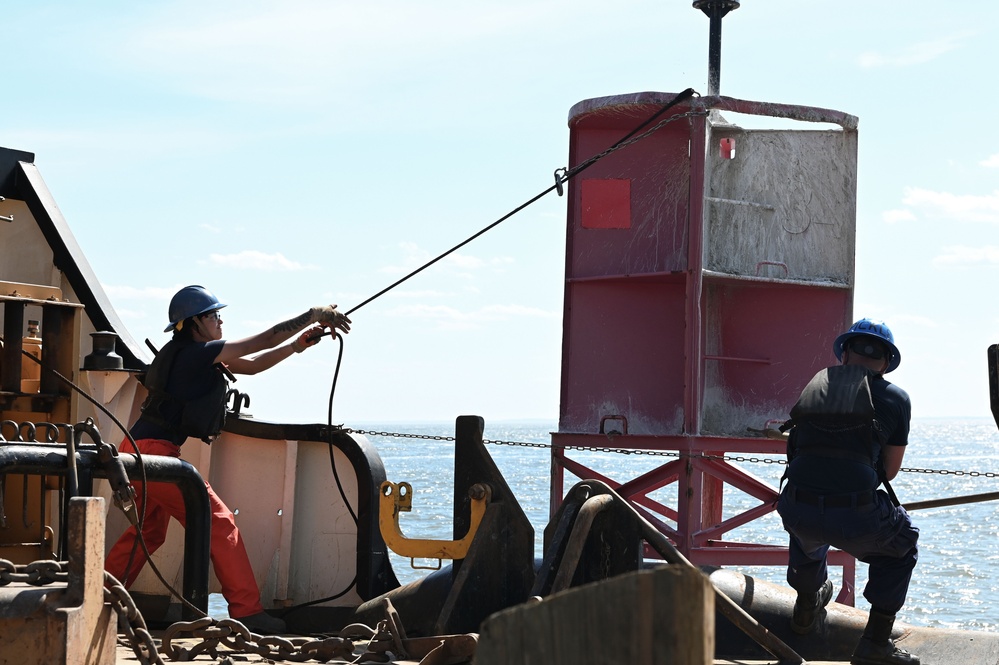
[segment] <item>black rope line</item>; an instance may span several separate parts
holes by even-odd
[[[557,190],[561,196],[563,189],[563,183],[585,170],[601,159],[619,148],[651,123],[675,106],[697,94],[691,87],[677,95],[649,118],[640,124],[610,148],[592,157],[571,169],[560,169],[555,172],[555,184],[549,187],[458,244],[434,258],[344,313],[348,316],[352,313],[408,280],[471,242],[550,193]]]
[[[344,342],[342,336],[333,331],[332,337],[339,342],[339,349],[328,402],[327,425],[327,441],[331,468],[334,479],[341,498],[356,527],[359,521],[355,512],[351,506],[344,489],[335,462],[333,437],[334,433],[333,418],[333,405],[344,349]],[[293,605],[279,614],[280,618],[285,618],[290,614],[306,607],[335,600],[347,594],[357,584],[357,577],[356,572],[354,578],[340,591],[333,595]],[[342,425],[335,429],[342,430]]]

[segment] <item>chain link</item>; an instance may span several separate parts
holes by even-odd
[[[612,453],[626,455],[640,455],[656,457],[688,458],[771,464],[787,464],[786,460],[777,458],[748,457],[724,455],[714,455],[701,453],[693,454],[676,451],[619,448],[602,446],[568,445],[557,445],[548,443],[482,439],[484,444],[523,447],[541,449],[560,449],[593,452]],[[344,432],[372,436],[446,441],[451,442],[455,441],[455,437],[447,436],[414,434],[345,428]]]
[[[35,586],[42,586],[58,582],[64,583],[68,581],[67,562],[60,562],[49,560],[36,561],[25,565],[16,565],[7,559],[0,559],[0,586],[5,586],[14,583],[25,583]]]
[[[407,657],[402,646],[403,637],[389,620],[382,620],[373,628],[355,623],[341,631],[341,637],[307,638],[289,638],[278,636],[262,636],[251,632],[240,622],[230,619],[216,620],[208,617],[192,622],[178,622],[169,627],[163,637],[163,650],[172,660],[191,661],[204,653],[217,660],[220,656],[218,648],[221,644],[230,650],[224,653],[251,653],[264,657],[270,662],[274,660],[300,662],[310,661],[347,663],[370,662],[395,662],[389,653],[398,658]],[[180,633],[188,633],[202,641],[188,649],[172,644]],[[355,658],[355,643],[352,637],[360,637],[367,641],[366,652]]]
[[[221,657],[217,647],[221,644],[233,652],[256,654],[268,659],[301,662],[316,660],[323,662],[339,659],[343,662],[350,662],[353,658],[354,646],[352,640],[340,638],[288,638],[276,636],[263,636],[252,633],[241,623],[232,619],[215,620],[209,616],[195,621],[173,623],[165,632],[162,642],[162,653],[174,661],[191,661],[201,654],[208,654],[214,659]],[[139,610],[123,585],[106,571],[103,599],[119,617],[118,630],[126,635],[123,640],[132,650],[142,665],[166,665],[162,655]],[[68,563],[42,559],[22,566],[5,559],[0,559],[0,587],[15,583],[25,583],[36,586],[68,582]],[[177,646],[171,643],[179,634],[187,632],[202,641],[188,648]]]
[[[162,642],[162,649],[169,658],[179,661],[192,661],[204,653],[214,659],[233,653],[252,653],[270,660],[305,662],[310,660],[348,662],[353,659],[354,643],[349,639],[338,637],[315,638],[307,637],[290,638],[279,636],[265,636],[253,633],[237,620],[206,617],[190,622],[176,622],[166,629]],[[173,641],[183,633],[187,633],[201,641],[189,647],[177,646]],[[220,654],[219,646],[225,646],[228,650]]]
[[[327,662],[338,659],[349,663],[353,658],[354,642],[344,637],[308,638],[287,638],[276,636],[263,636],[252,633],[241,623],[232,619],[217,620],[206,617],[192,622],[177,622],[167,629],[162,642],[163,652],[173,660],[191,661],[201,654],[208,654],[214,659],[219,659],[218,646],[223,643],[230,651],[256,654],[265,658],[299,662],[314,660]],[[143,665],[165,665],[154,640],[133,600],[122,584],[105,571],[104,601],[109,603],[119,617],[119,630],[124,632],[127,642]],[[541,449],[561,448],[568,450],[681,458],[695,458],[721,461],[785,465],[787,461],[781,458],[681,453],[677,451],[665,451],[594,446],[557,445],[546,443],[483,439],[483,443]],[[68,582],[68,563],[44,559],[20,566],[0,557],[0,587],[16,583],[24,583],[36,586]],[[386,622],[380,622],[364,656],[367,661],[389,662],[387,653],[396,642]],[[453,442],[456,437],[343,428],[345,432],[371,436]],[[999,478],[999,473],[972,471],[902,467],[901,472],[962,476],[977,478]],[[171,641],[183,631],[203,641],[189,648],[177,647]]]
[[[379,431],[375,431],[359,429],[343,428],[343,431],[347,433],[355,433],[367,436],[376,436],[398,438],[406,438],[432,440],[447,441],[454,441],[455,437],[445,436],[398,433]]]
[[[73,425],[66,423],[38,422],[24,421],[19,423],[13,420],[8,419],[0,421],[0,443],[55,443],[64,442],[71,439],[74,433]],[[42,439],[38,439],[39,432],[44,435]],[[60,438],[60,430],[65,434]]]
[[[105,584],[103,594],[103,601],[109,603],[119,617],[119,629],[124,631],[130,645],[138,658],[143,665],[155,664],[164,665],[163,660],[159,655],[154,641],[140,613],[127,591],[113,576],[105,572]],[[15,583],[25,583],[35,586],[43,586],[55,583],[68,583],[68,561],[41,560],[19,566],[6,559],[0,559],[0,587]]]
[[[943,470],[919,468],[912,468],[902,467],[900,471],[913,473],[928,474],[933,474],[961,476],[988,478],[999,478],[999,473],[991,472],[966,471],[960,470]]]
[[[152,636],[145,623],[144,619],[127,590],[115,577],[105,571],[104,601],[110,604],[119,617],[118,626],[118,631],[124,631],[127,643],[132,649],[140,663],[144,665],[165,665]]]
[[[713,460],[717,461],[786,465],[787,459],[768,457],[748,457],[737,455],[714,455],[703,453],[684,453],[677,451],[617,448],[601,446],[557,445],[549,443],[527,442],[482,439],[484,444],[513,446],[542,449],[558,449],[592,452],[610,453],[626,455],[636,455]],[[956,470],[948,470],[902,467],[900,472],[962,476],[977,478],[999,478],[999,472],[987,472]],[[447,441],[455,441],[455,437],[447,436],[412,434],[345,428],[344,432],[372,436]]]

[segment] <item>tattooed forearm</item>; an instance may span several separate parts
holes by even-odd
[[[293,333],[303,329],[314,321],[313,312],[310,310],[300,315],[276,325],[272,328],[272,332],[277,334],[290,332]]]

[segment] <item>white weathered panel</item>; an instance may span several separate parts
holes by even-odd
[[[705,221],[707,236],[705,245],[707,269],[725,273],[782,279],[826,281],[853,284],[857,169],[857,132],[801,130],[743,130],[730,125],[713,127],[708,143]],[[735,139],[735,159],[721,159],[718,145],[721,138]]]

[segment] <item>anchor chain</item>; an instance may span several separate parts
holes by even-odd
[[[159,653],[155,641],[147,627],[141,614],[127,590],[115,577],[105,571],[104,601],[109,603],[119,617],[118,630],[125,632],[127,645],[131,647],[140,663],[144,665],[165,665],[162,657]]]
[[[113,576],[105,571],[104,602],[109,604],[118,617],[118,630],[126,636],[119,641],[130,647],[141,665],[165,665],[164,655],[174,661],[189,662],[204,654],[216,660],[237,654],[254,654],[269,660],[352,664],[359,663],[389,663],[408,656],[403,645],[406,635],[401,623],[390,602],[386,601],[386,618],[372,628],[362,624],[352,624],[344,628],[339,637],[299,637],[265,636],[253,633],[237,620],[207,617],[189,622],[176,622],[166,629],[159,648],[134,601],[123,585]],[[0,586],[22,583],[38,586],[69,582],[68,561],[41,560],[22,565],[0,558]],[[180,646],[175,642],[185,633],[202,641],[189,646]],[[367,641],[365,653],[355,657],[355,642],[359,638]],[[423,660],[429,663],[435,659],[430,653]]]
[[[5,419],[0,422],[0,443],[59,443],[69,439],[73,436],[74,430],[73,425],[67,423],[35,422],[25,421],[19,423],[15,420]],[[43,433],[43,439],[38,439],[39,433]],[[60,431],[64,434],[60,437]]]
[[[338,659],[345,663],[352,662],[354,648],[352,640],[341,638],[287,638],[275,636],[263,636],[252,633],[241,623],[232,619],[218,620],[208,617],[191,622],[177,622],[167,628],[160,649],[129,593],[117,579],[105,571],[104,602],[108,603],[119,618],[118,629],[126,635],[121,641],[131,648],[139,662],[145,665],[166,665],[161,653],[175,661],[191,661],[201,654],[208,654],[214,659],[234,653],[252,653],[266,658],[299,662],[310,661],[328,662]],[[36,586],[68,582],[68,562],[42,560],[19,566],[6,559],[0,559],[0,587],[15,583],[24,583]],[[189,648],[177,646],[171,642],[184,631],[203,641]],[[217,648],[221,643],[230,650],[220,654]]]
[[[993,472],[964,471],[962,470],[946,470],[902,467],[899,471],[924,474],[933,474],[946,475],[963,476],[989,478],[999,478],[999,473]]]
[[[482,439],[484,444],[546,449],[553,449],[557,448],[589,452],[601,452],[628,455],[637,455],[718,460],[772,464],[787,464],[786,460],[782,459],[720,455],[683,453],[676,451],[668,451],[637,449],[628,449],[598,446],[572,445],[556,445],[548,443]],[[454,442],[456,437],[449,436],[403,433],[346,428],[342,431],[369,436],[374,436],[442,441]]]
[[[600,446],[572,445],[557,445],[548,443],[482,439],[485,444],[545,449],[557,449],[632,455],[713,460],[718,461],[786,465],[787,459],[770,457],[749,457],[738,455],[717,455],[705,453],[686,453],[682,452],[640,449],[629,449]],[[451,436],[429,435],[345,428],[344,432],[372,436],[429,440],[454,442],[456,438]],[[999,472],[990,472],[902,467],[900,472],[962,476],[977,478],[999,478]]]
[[[305,662],[310,660],[348,662],[353,660],[354,643],[350,640],[338,637],[315,638],[301,637],[264,636],[251,632],[239,621],[232,619],[215,619],[209,616],[195,621],[174,623],[165,631],[162,643],[163,651],[173,660],[190,662],[202,654],[208,654],[214,659],[233,653],[252,653],[268,659],[298,662]],[[178,646],[172,642],[182,633],[187,633],[202,641],[190,648]],[[227,647],[228,651],[220,653],[218,649],[220,645]]]
[[[120,619],[118,627],[124,629],[130,645],[138,658],[143,665],[155,664],[164,665],[162,659],[139,611],[126,590],[114,577],[105,572],[104,602],[109,603]],[[68,561],[42,560],[20,565],[5,559],[0,559],[0,587],[15,583],[24,583],[36,586],[43,586],[56,583],[69,583]]]
[[[6,559],[0,559],[0,586],[5,586],[14,583],[26,583],[35,586],[44,586],[52,583],[68,581],[67,562],[60,562],[49,560],[42,560],[22,565],[18,565]]]

